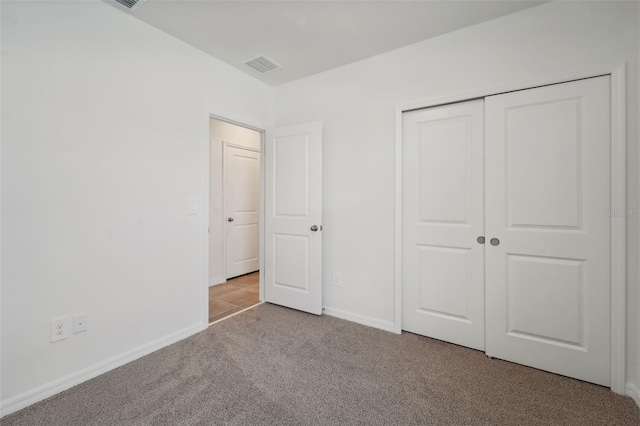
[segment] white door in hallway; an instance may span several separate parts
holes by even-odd
[[[605,214],[611,205],[610,77],[605,76],[487,97],[485,101],[486,127],[486,298],[487,354],[496,357],[606,386],[610,385],[610,293],[611,243],[610,218]]]
[[[322,313],[322,129],[320,123],[311,123],[266,131],[264,155],[265,155],[265,230],[264,263],[265,301],[319,315]]]
[[[226,278],[231,278],[259,270],[259,255],[259,232],[260,180],[260,153],[257,151],[224,144],[224,203],[227,231]]]
[[[402,329],[484,351],[484,246],[476,241],[483,235],[484,205],[483,137],[484,121],[482,99],[405,113],[403,127],[403,292]]]

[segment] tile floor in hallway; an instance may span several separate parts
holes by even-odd
[[[209,287],[209,323],[213,322],[223,318],[259,303],[259,271],[235,278],[229,280],[225,283]]]

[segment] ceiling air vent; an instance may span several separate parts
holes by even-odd
[[[116,2],[124,6],[129,9],[134,10],[140,5],[138,4],[145,0],[113,0]]]
[[[245,64],[261,74],[265,74],[276,70],[281,68],[281,66],[272,60],[268,58],[264,55],[260,55],[255,58],[245,63]]]

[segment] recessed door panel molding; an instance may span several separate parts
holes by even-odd
[[[265,301],[320,315],[322,311],[322,129],[320,123],[311,123],[266,131],[265,143],[265,260],[264,265]]]
[[[259,270],[260,262],[260,229],[259,225],[260,217],[260,152],[226,144],[224,144],[224,205],[226,229],[226,277],[231,278]]]
[[[235,191],[229,195],[233,198],[236,211],[243,213],[247,212],[254,213],[258,211],[259,207],[259,155],[255,155],[250,151],[248,151],[249,155],[234,155],[234,166],[236,173],[236,186],[247,189],[244,191]]]
[[[469,292],[471,283],[470,268],[470,248],[459,248],[419,245],[419,309],[427,314],[449,317],[460,321],[469,322],[468,313]]]
[[[484,351],[484,248],[476,239],[484,234],[483,215],[484,178],[483,163],[483,101],[479,100],[406,113],[403,118],[403,131],[404,137],[402,167],[404,172],[403,183],[403,292],[402,327],[406,330]]]
[[[584,349],[586,341],[584,335],[586,328],[585,318],[589,315],[584,288],[585,261],[581,259],[566,259],[537,256],[520,256],[507,254],[507,329],[509,335],[540,339],[552,345],[558,343]]]
[[[469,197],[471,157],[470,133],[472,124],[469,115],[438,120],[429,120],[417,123],[419,134],[419,197],[420,201],[419,210],[419,218],[421,222],[457,225],[468,225],[471,198]]]
[[[582,114],[584,97],[568,98],[506,108],[505,128],[507,140],[512,141],[506,148],[507,180],[507,215],[510,228],[526,227],[556,229],[581,229],[582,193],[584,189],[581,162],[581,150],[583,134]]]
[[[275,274],[274,285],[294,289],[308,293],[309,291],[309,277],[308,273],[309,269],[309,236],[286,235],[276,234],[274,240],[275,244],[274,251],[275,252],[273,269]]]
[[[280,138],[273,141],[274,154],[275,190],[274,214],[278,217],[288,216],[305,217],[309,216],[309,140],[309,134],[299,134]]]
[[[485,198],[487,207],[485,221],[487,236],[499,240],[499,245],[486,247],[486,297],[487,351],[489,355],[606,386],[611,384],[611,223],[605,212],[611,208],[611,112],[610,78],[606,76],[486,97],[485,103],[486,125],[486,179]]]

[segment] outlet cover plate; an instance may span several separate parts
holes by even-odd
[[[65,339],[69,337],[71,333],[71,326],[72,326],[70,317],[62,317],[51,320],[51,342],[54,342]]]
[[[340,272],[334,271],[332,275],[332,284],[337,287],[341,286],[342,282],[342,276]]]

